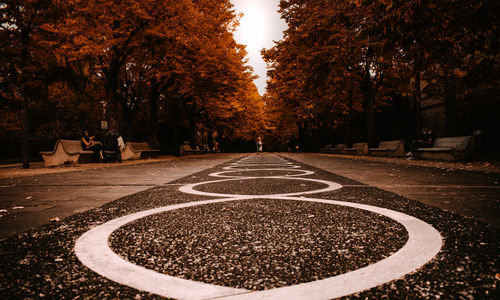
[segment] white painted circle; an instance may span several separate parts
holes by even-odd
[[[274,171],[299,172],[296,174],[292,174],[276,176],[266,176],[267,178],[276,177],[284,177],[282,176],[290,177],[294,177],[311,175],[315,173],[316,172],[308,170],[288,169],[273,168],[270,168],[266,169],[241,169],[229,171],[225,171],[213,173],[209,174],[209,176],[221,178],[239,178],[243,177],[250,178],[263,178],[260,176],[235,176],[227,175],[227,174],[239,172],[265,171]]]
[[[231,201],[244,200],[248,198],[230,198],[209,200],[179,204],[139,212],[109,221],[87,232],[78,239],[75,246],[75,252],[79,260],[85,265],[97,273],[116,282],[141,290],[167,297],[181,299],[201,299],[225,297],[229,299],[329,299],[343,296],[362,291],[399,278],[421,267],[434,257],[439,251],[442,245],[441,235],[433,227],[417,218],[402,213],[387,209],[368,205],[324,199],[284,197],[268,197],[274,199],[305,201],[332,204],[365,210],[385,216],[403,225],[408,233],[408,241],[404,246],[391,256],[366,267],[336,276],[312,282],[261,291],[252,291],[220,286],[183,279],[159,273],[131,263],[114,253],[109,247],[108,240],[113,231],[133,221],[155,214],[181,208]]]
[[[296,197],[300,195],[330,191],[342,188],[340,184],[323,180],[284,176],[270,177],[239,177],[189,184],[181,187],[179,191],[198,195],[224,197],[215,199],[171,205],[139,212],[109,221],[90,230],[84,234],[75,243],[75,254],[81,262],[95,272],[113,281],[138,289],[166,297],[180,299],[215,299],[219,298],[230,299],[329,299],[343,296],[369,289],[399,278],[422,267],[438,253],[442,246],[442,238],[439,232],[430,225],[421,220],[406,214],[388,209],[363,204],[323,199]],[[316,281],[261,291],[252,291],[209,284],[179,278],[159,273],[130,263],[109,249],[108,240],[113,231],[133,221],[155,214],[182,208],[231,201],[258,199],[270,199],[304,201],[331,204],[369,211],[389,218],[403,225],[408,233],[408,240],[404,246],[392,255],[371,265],[340,275]],[[201,192],[193,189],[195,186],[212,183],[255,178],[291,179],[322,183],[326,184],[327,188],[311,191],[271,195],[237,195]],[[209,176],[220,177],[227,173],[245,170],[235,168],[228,171],[213,173]],[[289,165],[285,165],[281,170],[290,170]],[[245,167],[237,163],[233,167]],[[258,165],[275,165],[262,163]],[[295,168],[300,166],[291,165]]]
[[[190,194],[213,197],[229,197],[229,198],[238,196],[249,199],[250,198],[257,198],[280,197],[290,197],[302,195],[313,194],[332,191],[338,189],[342,187],[340,184],[329,181],[316,179],[307,178],[291,177],[275,176],[267,177],[241,177],[230,179],[217,180],[194,183],[183,186],[179,188],[179,191]],[[193,189],[197,186],[228,181],[232,181],[250,179],[257,179],[255,178],[265,179],[267,178],[272,179],[299,180],[319,183],[327,185],[325,186],[327,187],[320,189],[298,192],[266,195],[250,195],[228,194],[209,192],[205,192]]]
[[[247,168],[255,166],[259,166],[260,167],[264,166],[275,167],[273,168],[280,167],[286,169],[297,169],[301,168],[301,167],[297,165],[287,164],[286,165],[280,164],[265,163],[261,164],[236,164],[223,167],[224,170],[237,170],[240,168]]]

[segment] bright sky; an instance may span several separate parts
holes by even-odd
[[[260,94],[263,95],[265,91],[266,81],[266,65],[261,56],[260,51],[263,47],[267,49],[274,46],[274,41],[278,41],[282,39],[284,31],[287,27],[286,23],[281,19],[279,13],[277,12],[278,8],[279,0],[231,0],[237,13],[243,13],[244,15],[240,21],[240,25],[238,29],[235,33],[235,38],[238,43],[246,45],[249,59],[249,64],[253,67],[255,74],[260,77],[254,81],[258,89]]]

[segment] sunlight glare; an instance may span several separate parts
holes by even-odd
[[[250,6],[244,11],[244,15],[240,21],[240,25],[238,31],[238,38],[240,43],[247,45],[247,50],[259,50],[264,47],[267,35],[266,32],[266,20],[263,12],[259,8],[254,6]]]

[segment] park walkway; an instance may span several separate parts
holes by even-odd
[[[150,163],[2,179],[2,201],[15,196],[29,203],[54,201],[55,206],[63,205],[70,216],[0,240],[0,298],[111,298],[240,299],[327,299],[345,296],[355,299],[386,298],[434,299],[439,298],[495,298],[498,288],[498,228],[487,223],[411,199],[388,190],[394,188],[406,189],[400,184],[429,186],[429,179],[436,185],[468,186],[473,194],[479,186],[494,187],[499,173],[440,169],[313,154],[237,154],[213,155]],[[79,198],[77,207],[61,204],[72,202]],[[76,190],[77,195],[69,199],[63,196]],[[18,215],[26,208],[18,208],[11,214]],[[429,189],[427,196],[437,193]]]
[[[322,169],[326,171],[335,173],[399,195],[450,211],[458,213],[464,216],[483,221],[500,228],[500,169],[497,164],[442,162],[420,160],[410,161],[400,158],[384,158],[365,156],[355,156],[328,154],[287,153],[285,156]]]
[[[65,166],[54,168],[46,168],[35,164],[34,168],[25,170],[18,166],[0,169],[0,209],[5,210],[0,215],[0,239],[16,233],[20,233],[37,226],[47,223],[55,218],[62,219],[76,213],[83,212],[124,196],[155,187],[235,158],[241,154],[220,154],[218,155],[200,155],[185,157],[177,157],[169,156],[153,159],[130,161],[119,163],[102,163],[82,164],[74,166]]]

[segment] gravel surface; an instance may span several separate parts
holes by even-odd
[[[407,239],[406,231],[399,223],[384,217],[375,217],[372,213],[324,204],[277,200],[246,200],[193,207],[161,214],[139,220],[114,232],[110,240],[113,250],[133,263],[173,276],[214,284],[257,290],[279,287],[331,277],[371,264],[389,256],[403,246]]]
[[[266,199],[252,199],[196,206],[145,217],[120,228],[113,233],[109,241],[114,251],[133,262],[151,269],[175,276],[228,286],[259,290],[299,283],[337,275],[372,263],[390,255],[404,244],[408,238],[405,229],[393,220],[369,212],[326,204]],[[98,275],[80,263],[74,253],[74,243],[83,233],[110,220],[147,209],[181,203],[211,199],[207,197],[181,193],[178,189],[182,184],[218,180],[209,173],[226,171],[228,163],[167,184],[125,197],[102,206],[0,241],[0,299],[41,298],[157,299],[161,297],[118,284]],[[340,189],[326,193],[307,195],[313,198],[354,202],[388,208],[417,217],[435,227],[443,237],[444,245],[436,257],[420,269],[399,279],[362,292],[346,296],[345,299],[385,298],[390,299],[496,299],[500,297],[496,274],[500,272],[499,249],[499,231],[492,226],[426,205],[343,177],[301,164],[303,170],[314,170],[315,174],[303,177],[334,181],[345,186]],[[297,180],[271,180],[266,178],[260,184],[255,179],[235,186],[229,181],[222,187],[212,184],[198,186],[219,192],[221,187],[234,194],[256,191],[263,194],[289,191],[293,188],[318,189],[312,182],[294,182]],[[274,155],[261,154],[254,163],[277,163]],[[268,171],[253,171],[253,176],[262,175],[269,176]]]
[[[419,270],[400,279],[372,289],[368,291],[344,297],[346,299],[386,298],[391,299],[440,299],[498,299],[499,293],[499,282],[494,275],[500,271],[499,242],[500,235],[498,230],[490,225],[414,201],[394,194],[370,187],[345,187],[337,191],[314,195],[321,198],[354,202],[389,208],[393,210],[400,211],[416,217],[430,224],[440,232],[445,243],[438,255],[431,261]]]
[[[277,194],[302,192],[321,189],[327,187],[326,184],[314,182],[309,182],[298,179],[289,179],[285,180],[281,179],[268,178],[264,179],[256,179],[236,180],[212,183],[197,186],[193,189],[205,192],[220,193],[243,195],[262,195]]]

